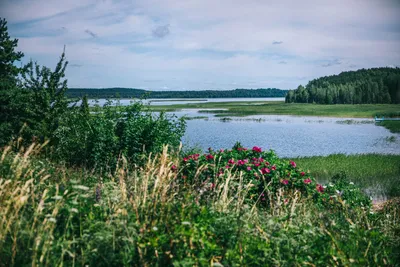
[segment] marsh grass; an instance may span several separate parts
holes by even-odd
[[[307,157],[300,157],[295,159],[299,166],[310,171],[318,181],[323,182],[327,181],[337,172],[342,171],[346,173],[349,179],[358,185],[363,189],[371,190],[376,189],[382,194],[388,197],[393,197],[400,196],[400,155],[381,155],[377,154],[355,155],[349,155],[338,154],[334,155]]]
[[[142,167],[133,166],[122,156],[114,172],[101,175],[89,170],[65,168],[35,157],[44,146],[32,144],[29,148],[14,152],[8,147],[2,151],[0,165],[0,266],[189,266],[239,266],[275,265],[280,266],[307,265],[395,265],[398,259],[399,239],[393,236],[398,226],[398,212],[398,207],[371,215],[369,208],[349,209],[343,201],[328,210],[314,205],[312,199],[303,197],[299,192],[293,192],[289,195],[281,190],[275,195],[265,192],[271,203],[270,208],[266,209],[256,204],[250,205],[245,201],[251,185],[244,183],[241,172],[228,172],[225,178],[215,177],[215,188],[211,189],[209,184],[197,179],[204,168],[213,168],[212,164],[199,166],[191,184],[177,179],[180,168],[179,152],[169,154],[166,146],[160,154],[150,156]]]
[[[384,121],[376,123],[376,125],[385,127],[386,128],[391,132],[394,133],[400,133],[400,121]]]
[[[255,101],[251,102],[231,102],[195,103],[159,106],[151,106],[151,110],[176,110],[192,108],[197,109],[206,108],[221,109],[223,108],[228,110],[219,110],[209,111],[209,113],[225,116],[237,116],[260,115],[291,115],[314,116],[342,117],[365,118],[372,118],[377,114],[398,114],[398,105],[394,104],[368,104],[352,105],[348,104],[332,105],[309,104],[293,103],[286,103],[277,101],[271,102]]]

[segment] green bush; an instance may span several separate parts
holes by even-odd
[[[186,125],[184,119],[179,119],[174,116],[169,116],[164,113],[156,114],[148,111],[139,100],[131,105],[122,109],[119,105],[112,106],[110,102],[102,108],[98,107],[94,109],[93,113],[89,113],[82,109],[75,109],[68,113],[60,122],[58,128],[55,132],[55,156],[58,160],[62,160],[73,165],[85,165],[86,167],[106,170],[116,168],[117,161],[122,156],[126,157],[129,162],[139,164],[145,154],[161,152],[163,145],[168,145],[172,148],[177,148],[184,133]]]

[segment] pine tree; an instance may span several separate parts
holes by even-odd
[[[18,39],[11,39],[8,33],[7,23],[5,19],[0,18],[0,115],[0,147],[6,144],[11,138],[24,125],[18,118],[21,111],[20,107],[17,103],[23,103],[26,99],[23,93],[17,89],[18,81],[18,76],[21,72],[21,68],[16,67],[14,64],[22,59],[24,53],[16,51],[18,43]],[[19,129],[16,132],[15,129]]]

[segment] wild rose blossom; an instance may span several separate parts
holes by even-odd
[[[234,163],[235,165],[235,161],[233,159],[229,159],[228,162],[228,163],[233,165]]]
[[[301,176],[305,176],[305,172],[301,172],[300,174]]]
[[[210,154],[208,154],[207,156],[206,154],[206,159],[209,160],[214,159],[214,156]]]
[[[296,163],[294,161],[290,161],[290,165],[295,168],[296,167]]]
[[[274,164],[271,168],[271,170],[275,171],[276,170],[276,166]]]
[[[286,179],[285,179],[280,182],[285,185],[286,185],[290,182]]]
[[[262,149],[260,147],[254,146],[252,149],[252,151],[260,153],[262,152]]]
[[[262,174],[265,174],[270,173],[270,169],[266,168],[262,168],[261,170]]]
[[[317,184],[316,189],[318,192],[323,193],[324,192],[324,188],[321,184]]]
[[[252,168],[249,166],[247,168],[248,171],[251,171]]]
[[[171,168],[171,170],[175,171],[176,169],[177,171],[177,167],[174,165],[172,165]]]
[[[242,160],[238,160],[237,165],[240,166],[244,165],[246,163]]]
[[[305,179],[302,181],[306,184],[309,184],[313,181],[309,178]]]

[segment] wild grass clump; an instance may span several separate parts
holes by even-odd
[[[179,154],[169,153],[166,147],[162,153],[149,156],[145,164],[140,167],[133,166],[122,156],[114,172],[107,176],[84,170],[70,169],[41,160],[34,156],[43,148],[39,145],[32,145],[27,149],[16,153],[7,148],[2,152],[0,174],[0,266],[68,266],[75,265],[118,266],[189,266],[216,265],[230,266],[285,265],[395,265],[400,257],[395,251],[399,246],[399,241],[395,236],[398,226],[398,207],[372,214],[369,206],[358,205],[353,208],[339,195],[333,204],[326,203],[319,205],[312,196],[294,188],[288,193],[284,186],[272,190],[265,190],[265,195],[270,201],[268,207],[251,200],[251,188],[242,170],[225,170],[223,175],[215,175],[212,188],[203,180],[202,171],[212,167],[213,163],[198,164],[196,172],[186,174],[191,177],[182,178],[186,166]],[[325,188],[322,194],[332,194]],[[336,179],[336,183],[346,182]]]

